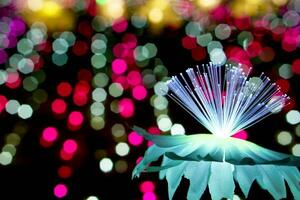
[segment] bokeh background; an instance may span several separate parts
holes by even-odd
[[[138,179],[131,180],[131,173],[135,165],[142,157],[147,147],[151,144],[131,130],[132,125],[141,126],[153,134],[193,134],[207,131],[191,117],[167,97],[164,82],[170,77],[188,68],[208,62],[219,63],[241,63],[245,70],[252,69],[251,75],[256,76],[263,72],[281,87],[283,92],[287,93],[291,99],[281,111],[250,128],[241,131],[234,136],[249,140],[267,148],[300,156],[300,114],[299,110],[300,40],[300,1],[295,0],[131,0],[0,0],[0,181],[0,199],[80,199],[95,200],[140,199],[144,200],[167,199],[167,185],[165,180],[159,180],[156,173],[144,174]],[[269,194],[254,184],[250,192],[249,199],[272,199]],[[188,181],[184,179],[173,199],[184,199],[187,191]],[[245,199],[238,186],[234,200]],[[209,192],[206,191],[203,199],[210,199]],[[293,199],[289,191],[287,199]]]

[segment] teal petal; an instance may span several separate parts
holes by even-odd
[[[240,187],[246,198],[248,197],[249,191],[251,187],[252,183],[253,183],[257,176],[259,176],[259,172],[256,166],[246,165],[238,165],[240,166],[235,166],[234,175],[235,180],[238,182]]]
[[[281,175],[281,171],[276,167],[278,166],[270,165],[259,165],[255,167],[257,167],[261,175],[257,178],[257,180],[260,186],[265,189],[269,191],[269,192],[274,198],[275,199],[279,199],[286,198],[286,190],[283,176]]]
[[[190,185],[188,190],[187,199],[190,200],[198,200],[203,194],[207,186],[209,177],[210,175],[210,168],[211,164],[212,163],[203,161],[201,162],[189,162],[186,168],[185,177],[190,180]]]
[[[287,182],[289,186],[292,193],[293,193],[294,199],[300,199],[300,174],[297,168],[298,167],[281,166],[277,167],[280,169],[284,178]]]
[[[212,199],[213,200],[219,200],[223,198],[226,198],[233,199],[235,186],[233,178],[233,172],[232,174],[233,166],[234,165],[224,162],[212,162],[211,167],[211,174],[210,176],[208,186],[209,184],[209,189]]]
[[[166,178],[168,183],[168,189],[169,199],[172,199],[175,192],[180,183],[186,167],[186,162],[182,162],[182,163],[175,167],[173,167],[167,170],[166,174]]]

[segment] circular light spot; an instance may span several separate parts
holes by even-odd
[[[296,156],[300,156],[300,144],[295,144],[292,148],[292,154]]]
[[[116,123],[116,124],[113,125],[111,129],[112,133],[114,137],[123,137],[121,136],[125,135],[125,127],[121,124]]]
[[[100,102],[94,102],[91,106],[90,108],[91,112],[94,116],[99,116],[104,114],[105,110],[105,109],[104,105]]]
[[[85,200],[100,200],[95,196],[90,196]]]
[[[279,144],[284,145],[288,145],[292,142],[292,138],[293,139],[291,134],[290,133],[290,132],[285,131],[281,131],[277,136],[277,140]]]
[[[145,181],[141,183],[139,187],[140,191],[143,193],[150,192],[154,192],[155,188],[155,184],[151,181]]]
[[[21,73],[26,74],[28,74],[32,72],[34,68],[34,64],[32,60],[27,58],[22,58],[18,63],[18,69]]]
[[[93,84],[97,87],[105,87],[107,85],[109,80],[108,76],[104,73],[97,73],[93,78]]]
[[[30,105],[24,104],[22,105],[18,108],[18,116],[23,119],[27,119],[31,117],[33,112],[33,111]]]
[[[137,100],[141,100],[145,99],[147,95],[147,91],[145,87],[140,85],[136,86],[132,89],[132,96]]]
[[[77,111],[72,111],[74,112],[71,112],[68,118],[68,120],[71,125],[78,126],[82,124],[84,119],[84,118],[81,112]]]
[[[135,111],[135,107],[133,102],[132,100],[128,98],[123,98],[125,99],[121,99],[118,103],[118,106],[120,114],[123,117],[128,118],[133,116]]]
[[[31,40],[24,38],[20,40],[17,45],[17,49],[21,54],[26,55],[31,53],[33,49],[33,44]]]
[[[100,170],[104,172],[105,173],[107,173],[111,171],[113,167],[113,163],[110,158],[103,158],[100,162],[99,164],[100,168]]]
[[[69,139],[65,141],[63,145],[63,149],[66,153],[71,154],[75,153],[78,147],[77,142],[75,140]]]
[[[300,112],[296,110],[293,110],[289,111],[286,115],[286,119],[288,123],[294,125],[300,123]]]
[[[114,97],[118,97],[122,95],[124,90],[121,84],[119,83],[112,83],[109,87],[109,94]]]
[[[62,184],[57,184],[54,188],[54,195],[58,198],[62,198],[66,196],[68,192],[68,189],[66,185]]]
[[[72,91],[72,87],[70,83],[66,82],[61,82],[57,87],[57,92],[60,96],[65,97],[69,96],[70,95]]]
[[[152,8],[154,9],[151,9],[148,16],[150,21],[154,23],[159,23],[163,18],[163,13],[161,9],[157,8]]]
[[[162,96],[167,94],[168,92],[168,87],[166,83],[160,81],[158,82],[154,85],[154,90],[155,94],[160,95]]]
[[[138,146],[142,144],[143,142],[143,137],[136,133],[137,132],[131,131],[133,132],[129,133],[128,138],[129,143],[134,146]]]
[[[93,41],[91,47],[92,52],[95,54],[104,54],[106,51],[106,42],[102,41],[104,40],[97,39]]]
[[[97,88],[93,90],[92,95],[93,100],[97,102],[101,102],[105,100],[107,98],[107,94],[105,90],[102,88]]]
[[[115,170],[119,173],[123,173],[127,171],[128,167],[128,165],[126,161],[124,160],[118,160],[115,164]]]
[[[227,58],[226,57],[226,56],[223,50],[218,48],[214,49],[210,52],[209,56],[210,54],[210,61],[211,59],[212,63],[217,64],[221,64],[221,65],[225,63]]]
[[[91,59],[91,63],[94,68],[98,69],[103,68],[106,64],[107,60],[105,56],[101,54],[96,54],[92,56]]]
[[[58,114],[62,114],[66,112],[67,106],[66,102],[62,99],[56,99],[52,102],[51,107],[51,108],[54,113],[60,115]]]
[[[52,45],[54,52],[58,54],[63,54],[67,52],[69,46],[68,45],[67,41],[65,39],[59,38],[55,40]]]
[[[167,115],[161,114],[163,115],[161,115],[157,118],[157,122],[159,129],[165,132],[170,130],[172,126],[172,123],[170,119]]]
[[[17,114],[18,112],[18,110],[20,106],[19,102],[16,100],[9,100],[6,104],[5,108],[8,113],[14,115],[12,114]]]
[[[215,34],[218,39],[223,40],[229,38],[231,33],[231,27],[230,29],[229,25],[225,24],[219,24],[215,29]]]
[[[103,118],[101,117],[92,117],[90,124],[93,129],[96,130],[100,130],[104,128],[105,124],[105,122]]]
[[[7,165],[11,163],[12,162],[12,158],[13,158],[11,154],[12,153],[6,152],[1,152],[0,155],[0,164],[5,165]]]
[[[121,142],[117,144],[115,148],[116,153],[120,156],[124,156],[128,155],[130,149],[127,143]]]
[[[122,74],[127,70],[127,66],[126,62],[122,59],[115,59],[112,63],[112,71],[116,74]]]
[[[171,128],[171,134],[174,135],[184,135],[185,134],[185,130],[183,126],[181,124],[177,124],[175,123]]]
[[[155,194],[156,193],[151,192],[147,192],[143,194],[143,200],[156,200],[157,198]]]
[[[58,136],[58,132],[56,128],[54,127],[48,127],[44,129],[42,135],[43,139],[48,142],[52,142],[56,140]]]

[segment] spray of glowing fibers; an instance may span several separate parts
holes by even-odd
[[[248,78],[249,73],[245,73],[239,66],[230,65],[225,65],[225,74],[222,78],[222,66],[211,64],[202,65],[202,72],[198,67],[195,69],[187,69],[185,74],[181,74],[172,78],[167,84],[171,92],[170,97],[176,101],[180,105],[212,133],[220,137],[229,137],[240,130],[256,123],[266,117],[274,111],[282,108],[287,97],[285,94],[280,94],[280,90],[276,84],[270,82],[269,78],[264,76],[263,74],[259,77]]]
[[[254,124],[271,114],[280,111],[288,99],[286,95],[281,93],[277,85],[272,83],[263,74],[259,77],[248,78],[249,72],[245,73],[240,66],[228,65],[223,66],[219,65],[209,64],[195,69],[189,69],[184,73],[174,77],[166,83],[170,91],[169,95],[198,121],[213,134],[173,135],[151,135],[141,128],[135,126],[133,129],[138,133],[154,144],[147,149],[143,158],[133,170],[133,177],[139,176],[141,172],[159,172],[160,178],[166,178],[168,183],[168,190],[169,198],[172,199],[175,192],[180,183],[182,176],[190,180],[190,185],[188,190],[187,199],[192,200],[200,199],[207,186],[213,200],[225,198],[233,199],[236,181],[239,185],[243,193],[247,197],[252,183],[256,180],[260,187],[267,190],[276,199],[286,198],[285,180],[296,199],[300,199],[300,174],[297,168],[300,164],[300,158],[298,157],[269,150],[250,142],[231,137],[235,132]],[[157,161],[162,155],[163,159],[160,166],[150,166],[152,162]]]

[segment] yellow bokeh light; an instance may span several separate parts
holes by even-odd
[[[125,15],[125,4],[124,0],[110,0],[106,2],[108,3],[103,4],[99,4],[99,6],[100,14],[109,19],[110,20],[112,20],[120,18]]]
[[[28,0],[27,3],[28,8],[32,10],[33,11],[38,11],[42,9],[44,5],[44,1],[42,0]]]
[[[277,6],[282,6],[286,4],[287,4],[287,0],[272,0],[273,3]]]
[[[161,9],[157,8],[154,8],[150,10],[149,15],[149,20],[154,23],[159,23],[163,18],[163,13]]]
[[[56,16],[62,13],[62,7],[57,3],[53,1],[47,1],[43,3],[45,4],[44,5],[41,11],[41,13],[45,15],[45,16],[52,17]]]
[[[48,0],[31,0],[23,1],[19,0],[17,6],[21,14],[24,18],[27,23],[27,24],[31,25],[37,22],[40,22],[45,24],[47,28],[47,30],[51,32],[56,31],[63,31],[72,29],[74,25],[75,18],[74,13],[70,10],[64,7],[65,6],[58,1]]]
[[[267,3],[262,0],[236,0],[231,3],[231,8],[233,15],[237,17],[246,16],[254,16],[261,15],[268,12],[272,11],[274,6],[270,3]]]
[[[140,16],[143,18],[147,18],[149,21],[151,31],[155,33],[159,33],[162,28],[167,26],[176,27],[180,26],[182,21],[182,19],[173,9],[171,0],[148,0],[144,5],[140,6],[140,8],[134,13],[136,16]]]
[[[197,0],[197,5],[202,8],[208,10],[210,10],[218,6],[221,2],[221,0]]]

